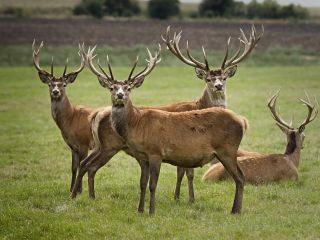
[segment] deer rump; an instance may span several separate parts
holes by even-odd
[[[231,111],[217,108],[209,108],[209,109],[189,111],[189,112],[174,113],[157,110],[140,110],[139,120],[128,126],[125,137],[127,146],[135,152],[140,154],[161,156],[162,161],[173,165],[191,168],[200,167],[212,160],[214,156],[222,156],[228,149],[231,154],[235,156],[243,135],[246,128],[246,121]],[[117,126],[117,121],[122,121],[112,114],[112,123],[114,128],[119,132],[119,126]]]

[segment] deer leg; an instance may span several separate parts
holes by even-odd
[[[78,154],[79,162],[78,160],[78,165],[77,167],[79,171],[81,163],[85,158],[86,160],[87,154],[88,156],[88,151],[86,151],[88,150],[84,151]],[[78,193],[82,193],[82,180],[79,185],[78,192]]]
[[[144,212],[145,196],[147,186],[149,179],[149,162],[143,160],[139,162],[141,168],[140,185],[140,198],[139,202],[138,211],[139,213],[143,213]]]
[[[231,213],[234,214],[240,214],[241,212],[242,207],[242,203],[244,187],[245,178],[243,173],[241,169],[238,165],[235,154],[233,157],[231,157],[225,154],[220,157],[219,155],[219,159],[227,171],[231,176],[234,180],[236,185],[236,189],[235,196]]]
[[[189,203],[194,203],[195,199],[194,194],[193,182],[194,176],[194,168],[186,168],[186,174],[188,179],[188,183],[189,197]]]
[[[177,176],[176,187],[175,191],[174,198],[176,201],[179,201],[180,195],[180,189],[182,180],[186,171],[186,169],[182,167],[177,167]]]
[[[160,159],[157,157],[152,157],[154,158],[150,158],[149,160],[150,168],[149,166],[150,176],[149,186],[150,194],[150,200],[149,211],[149,215],[154,215],[155,211],[155,195],[157,184],[161,166],[161,159]]]
[[[70,196],[70,198],[75,198],[79,190],[80,185],[81,187],[82,179],[84,175],[88,170],[88,166],[85,164],[81,164],[72,190]],[[100,153],[92,152],[91,154],[87,156],[87,158],[82,161],[87,163],[95,159],[99,156],[100,156]]]
[[[107,163],[108,163],[110,159],[115,155],[113,154],[108,154],[110,155],[104,154],[100,154],[100,156],[96,157],[94,161],[95,162],[90,162],[90,164],[88,167],[88,182],[89,194],[89,198],[95,199],[95,198],[94,179],[97,171],[103,166]]]
[[[73,150],[72,151],[72,164],[71,168],[72,172],[72,177],[71,182],[70,191],[71,193],[74,186],[77,173],[77,172],[79,165],[79,156],[77,152]]]

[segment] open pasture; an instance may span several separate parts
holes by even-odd
[[[96,200],[90,200],[87,195],[87,187],[85,181],[83,193],[75,200],[69,200],[69,186],[71,174],[70,164],[70,153],[51,117],[48,87],[40,82],[35,70],[30,67],[0,68],[0,145],[0,239],[166,239],[315,239],[320,238],[320,157],[319,118],[306,127],[305,147],[302,153],[300,165],[300,179],[296,182],[284,182],[258,187],[247,185],[244,193],[243,212],[241,216],[231,216],[229,212],[231,208],[234,192],[234,183],[205,184],[201,182],[201,177],[208,167],[198,168],[195,172],[195,186],[196,202],[192,205],[188,204],[186,179],[184,179],[179,204],[172,199],[175,186],[176,168],[166,164],[162,165],[156,196],[156,215],[151,217],[146,213],[139,215],[136,211],[138,202],[140,169],[136,161],[120,152],[96,176]],[[283,152],[286,144],[283,134],[276,126],[266,106],[266,99],[281,87],[278,105],[284,118],[288,120],[293,112],[295,126],[302,122],[307,112],[297,99],[304,96],[304,90],[320,99],[319,71],[317,67],[239,67],[235,77],[228,80],[227,91],[229,108],[248,118],[251,128],[246,134],[241,145],[242,149],[268,153]],[[158,67],[145,81],[144,85],[133,93],[133,102],[137,105],[163,105],[178,101],[194,99],[201,95],[204,84],[196,78],[193,69],[184,67]],[[72,103],[98,107],[111,104],[109,93],[99,85],[97,79],[88,70],[84,70],[75,82],[67,87],[68,95]],[[113,72],[121,78],[126,78],[129,68],[116,67]],[[58,73],[63,68],[57,68]]]

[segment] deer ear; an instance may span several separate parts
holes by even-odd
[[[66,84],[73,83],[77,77],[78,73],[69,73],[71,74],[67,74],[64,78],[64,79],[66,83]]]
[[[46,84],[50,81],[50,79],[48,75],[49,74],[44,73],[39,71],[38,74],[39,77],[42,82]]]
[[[195,70],[196,74],[199,79],[204,80],[204,79],[206,75],[206,71],[203,70],[199,68],[195,68]]]
[[[141,86],[143,84],[145,77],[144,75],[138,77],[130,84],[131,88],[137,88]]]
[[[235,65],[231,67],[226,70],[225,75],[228,79],[229,78],[233,77],[237,70],[237,65]]]
[[[98,76],[98,80],[100,84],[102,87],[110,89],[111,88],[111,84],[103,77],[102,76]]]

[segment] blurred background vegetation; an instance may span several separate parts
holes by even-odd
[[[145,46],[153,47],[156,43],[161,42],[160,35],[164,33],[167,26],[171,25],[174,31],[185,31],[181,41],[182,49],[185,45],[185,41],[189,40],[193,53],[197,57],[202,58],[201,45],[205,46],[209,55],[212,55],[212,64],[219,64],[223,56],[227,37],[232,36],[232,49],[236,48],[235,44],[241,27],[248,33],[250,25],[254,23],[258,26],[263,23],[267,31],[256,51],[264,54],[254,54],[244,63],[248,65],[267,66],[290,65],[314,65],[320,63],[320,34],[320,8],[314,7],[304,7],[293,4],[286,5],[280,4],[275,0],[251,0],[247,1],[221,0],[182,1],[176,0],[67,0],[57,0],[53,1],[43,0],[0,0],[0,66],[22,66],[31,65],[31,44],[34,39],[45,41],[45,48],[40,59],[45,65],[50,64],[51,56],[55,55],[55,65],[63,65],[64,59],[68,56],[71,64],[78,64],[77,44],[84,42],[88,45],[99,44],[97,52],[107,49],[109,53],[118,56],[110,61],[116,66],[129,65],[136,54],[145,54]],[[165,59],[161,64],[167,66],[180,65],[179,61],[166,51],[162,51]]]
[[[30,0],[32,1],[16,0],[2,0],[0,3],[0,13],[5,16],[24,17],[60,17],[85,15],[97,18],[101,18],[105,16],[120,17],[132,17],[134,16],[146,18],[154,18],[165,19],[170,17],[187,18],[213,18],[217,17],[230,18],[287,19],[306,19],[319,17],[319,9],[315,8],[306,8],[299,5],[292,4],[286,5],[281,5],[275,0],[264,0],[262,1],[252,0],[247,4],[241,1],[229,0],[203,0],[199,3],[182,2],[181,4],[179,0],[152,0],[148,1],[126,0],[72,0],[64,1],[62,0],[52,1]]]

